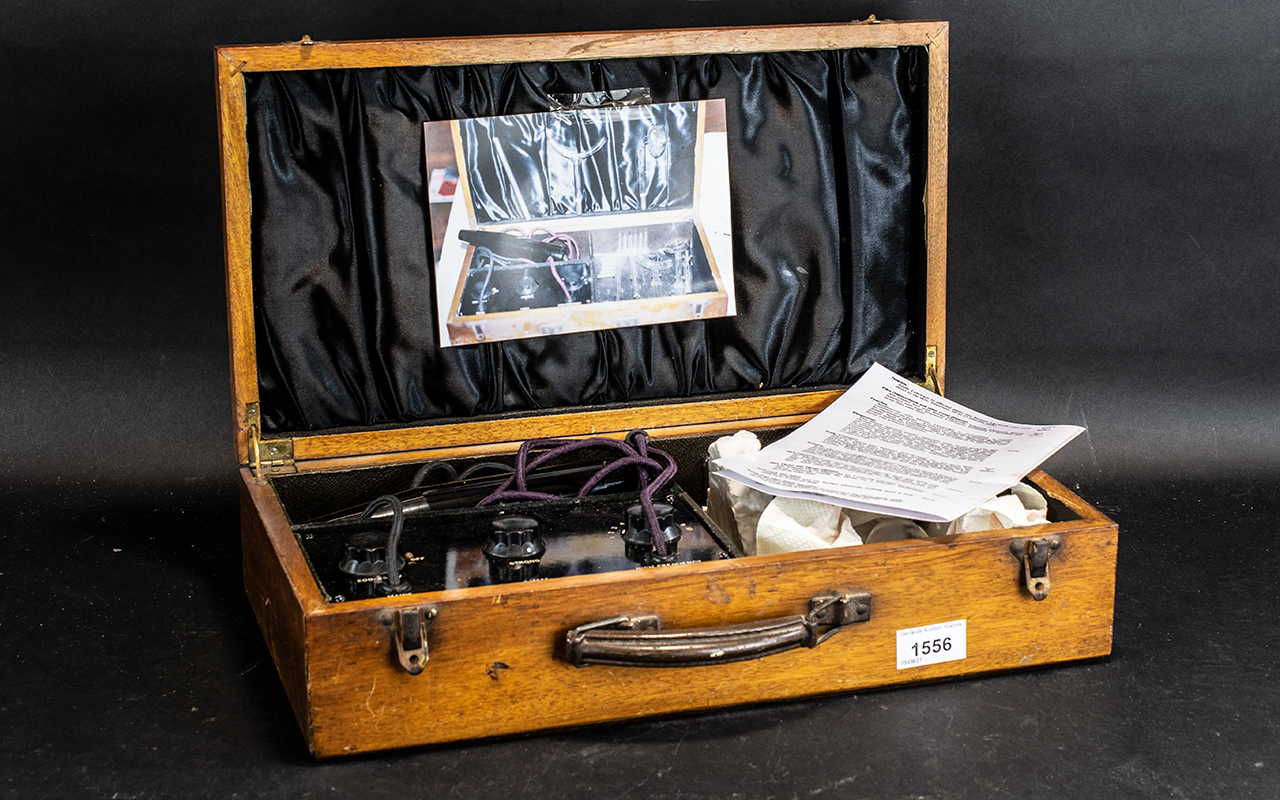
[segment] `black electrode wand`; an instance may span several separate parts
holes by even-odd
[[[560,241],[545,242],[498,232],[475,230],[461,230],[458,235],[460,240],[477,247],[486,248],[496,256],[509,259],[522,259],[540,263],[549,260],[565,260],[569,255],[569,246]]]

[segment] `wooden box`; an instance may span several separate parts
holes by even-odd
[[[962,677],[1106,655],[1110,650],[1117,526],[1040,471],[1029,477],[1051,497],[1051,521],[1041,526],[769,556],[754,556],[364,599],[338,598],[319,584],[295,523],[315,513],[365,501],[404,482],[426,461],[509,457],[528,437],[622,436],[641,427],[678,458],[680,483],[701,501],[707,443],[745,428],[773,437],[813,417],[875,360],[940,393],[945,383],[947,24],[870,22],[838,25],[343,43],[314,42],[219,48],[217,66],[230,332],[246,590],[310,749],[323,757]],[[636,88],[650,89],[655,103],[724,98],[733,202],[736,316],[442,348],[432,307],[431,228],[421,136],[424,121],[545,110],[545,94]],[[964,657],[903,667],[897,644],[903,633],[943,623],[963,632]],[[675,651],[677,666],[579,665],[587,651],[608,664],[613,647]],[[643,630],[658,619],[664,631],[658,641]]]

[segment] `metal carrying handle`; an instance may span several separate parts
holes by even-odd
[[[618,617],[578,627],[566,633],[565,660],[579,667],[599,665],[650,667],[694,667],[754,659],[802,647],[816,647],[846,625],[870,619],[871,593],[862,591],[824,593],[811,599],[808,614],[709,628],[662,630],[660,620],[654,615]]]

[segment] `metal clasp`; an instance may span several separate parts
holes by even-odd
[[[1062,547],[1062,538],[1057,534],[1033,539],[1015,539],[1010,542],[1010,551],[1022,563],[1025,586],[1035,600],[1040,601],[1046,598],[1051,588],[1051,580],[1049,570],[1049,560]]]
[[[289,41],[281,42],[282,45],[297,45],[307,47],[317,44],[331,44],[332,42],[328,40],[312,40],[310,36],[305,33],[300,40],[294,41]]]
[[[433,606],[395,610],[390,620],[397,657],[400,664],[411,675],[417,675],[423,672],[429,659],[428,644],[428,633],[438,616],[438,609]]]

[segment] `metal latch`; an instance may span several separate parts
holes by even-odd
[[[261,414],[259,402],[246,404],[245,415],[248,438],[250,464],[256,477],[261,481],[265,474],[283,474],[296,472],[293,440],[288,438],[264,440],[261,436]]]
[[[1010,551],[1022,563],[1025,586],[1035,600],[1042,601],[1048,596],[1051,586],[1051,580],[1049,572],[1049,559],[1061,549],[1062,541],[1058,534],[1032,539],[1023,538],[1010,541]]]
[[[423,672],[429,659],[428,644],[428,633],[438,616],[438,609],[433,606],[395,610],[386,621],[390,622],[397,658],[402,667],[411,675],[417,675]]]

